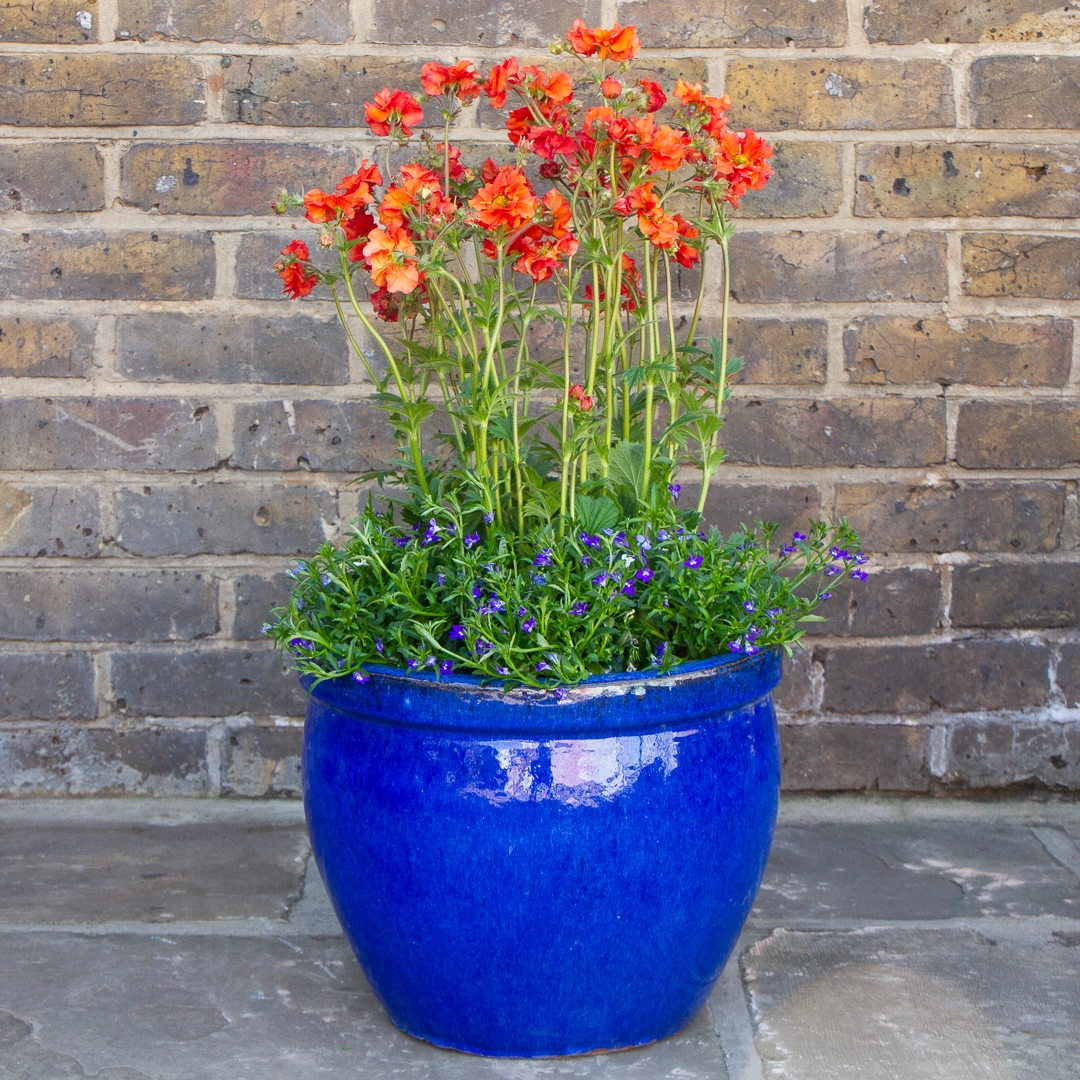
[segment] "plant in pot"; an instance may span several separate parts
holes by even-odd
[[[366,104],[368,122],[386,149],[344,178],[334,192],[281,193],[277,211],[301,208],[320,231],[312,249],[299,239],[286,247],[276,268],[294,298],[322,288],[332,300],[400,445],[398,458],[370,477],[368,502],[346,541],[295,567],[293,600],[265,630],[290,656],[310,694],[303,748],[304,795],[314,854],[349,940],[390,1018],[407,1032],[440,1045],[492,1056],[550,1056],[640,1045],[677,1032],[701,1006],[733,947],[762,877],[777,809],[780,753],[771,692],[832,576],[866,577],[847,523],[812,522],[789,539],[770,525],[745,526],[728,537],[702,525],[711,479],[724,458],[719,439],[730,381],[741,365],[728,351],[730,210],[768,179],[770,148],[752,132],[728,129],[729,101],[679,80],[671,92],[631,71],[640,44],[633,27],[585,28],[579,20],[550,51],[576,65],[576,74],[506,59],[481,75],[470,61],[422,67],[422,100],[388,87]],[[509,142],[471,165],[450,139],[454,118],[478,100],[503,110]],[[707,256],[720,252],[720,337],[699,338]],[[426,106],[443,121],[413,140]],[[676,286],[697,274],[696,300],[684,301]]]

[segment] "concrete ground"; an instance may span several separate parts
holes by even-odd
[[[0,1079],[5,1080],[295,1080],[411,1077],[431,1080],[559,1077],[640,1080],[977,1080],[1080,1078],[1080,804],[1024,800],[992,803],[847,797],[785,800],[766,879],[741,943],[706,1007],[683,1034],[639,1051],[536,1062],[480,1059],[434,1048],[398,1032],[383,1015],[342,937],[312,863],[297,803],[116,800],[0,802]]]

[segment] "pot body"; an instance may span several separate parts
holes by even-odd
[[[335,679],[316,686],[309,700],[303,750],[304,799],[313,852],[348,939],[387,1014],[403,1031],[441,1046],[491,1056],[557,1056],[640,1045],[674,1034],[694,1017],[726,962],[758,890],[770,847],[779,794],[779,745],[771,693],[782,673],[777,651],[751,657],[687,665],[664,677],[621,676],[595,680],[559,694],[516,691],[506,695],[465,677],[435,680],[375,669],[368,685]]]

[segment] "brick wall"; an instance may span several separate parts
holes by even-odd
[[[532,0],[0,0],[0,788],[9,792],[295,793],[301,693],[258,637],[268,606],[284,595],[283,569],[351,519],[359,496],[346,482],[388,452],[388,439],[326,302],[284,303],[270,265],[292,226],[267,212],[274,188],[328,183],[367,150],[361,103],[383,85],[414,85],[423,59],[537,54],[574,19],[636,22],[654,69],[699,79],[733,97],[735,123],[752,125],[778,144],[775,178],[762,194],[747,196],[734,249],[737,301],[733,338],[748,360],[725,428],[730,461],[710,495],[710,516],[725,528],[757,515],[795,525],[809,513],[846,513],[876,558],[869,583],[839,590],[828,622],[794,663],[780,693],[788,789],[947,790],[1025,784],[1080,788],[1080,572],[1076,485],[1080,455],[1080,131],[1080,7],[1050,0],[815,0],[638,0]],[[458,138],[473,145],[500,139],[489,110],[468,113]]]

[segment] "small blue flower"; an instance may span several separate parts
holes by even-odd
[[[483,515],[483,519],[486,525],[490,525],[493,523],[495,516],[494,512],[485,512]]]
[[[414,659],[407,659],[407,665],[410,670],[415,670],[418,666],[418,661]]]
[[[494,648],[494,644],[483,639],[478,639],[474,648],[478,656],[483,656]]]
[[[261,633],[266,634],[273,629],[273,625],[269,623],[264,623],[261,628]]]
[[[767,615],[774,619],[783,613],[783,609],[778,607],[774,608],[767,609]]]
[[[449,660],[442,660],[438,666],[438,673],[441,675],[447,675],[452,673],[453,669],[453,663]]]
[[[626,533],[621,531],[613,538],[613,544],[620,547],[627,548],[629,547],[626,538]]]
[[[493,613],[499,613],[505,610],[506,604],[497,596],[493,595],[490,600],[488,605]]]
[[[377,638],[375,644],[378,653],[382,654],[384,651],[384,647],[383,642],[381,638]]]
[[[602,572],[591,580],[594,587],[601,587],[608,581],[608,575]]]
[[[303,598],[297,597],[294,602],[294,606],[297,611],[303,610],[304,604]]]
[[[311,641],[299,637],[295,637],[289,641],[290,647],[309,651],[313,651],[315,647]]]
[[[856,569],[850,573],[849,577],[856,580],[865,581],[868,576],[866,572],[860,569]]]
[[[534,565],[538,567],[546,567],[551,565],[552,548],[544,548],[536,556],[534,560]]]
[[[445,586],[446,580],[446,575],[440,572],[437,576],[437,583],[439,587]]]
[[[410,538],[408,537],[394,537],[394,543],[401,548],[406,547],[409,542]]]
[[[548,671],[551,670],[551,666],[545,661],[541,661],[536,664],[535,670],[538,672]]]
[[[541,587],[546,585],[546,578],[543,574],[534,573],[531,580],[533,584]]]
[[[806,535],[797,531],[793,533],[793,539],[796,543],[804,541],[808,538]]]
[[[696,569],[702,566],[703,561],[703,557],[699,555],[692,555],[682,563],[683,566],[692,569]]]
[[[668,489],[672,499],[677,502],[681,491],[681,485],[677,484],[668,484]]]
[[[824,571],[825,576],[835,576],[842,573],[842,569],[834,564],[830,564]]]
[[[360,684],[365,684],[371,681],[371,675],[361,670],[359,670],[352,673],[352,679]]]
[[[854,555],[854,562],[858,565],[864,565],[869,562],[869,557],[861,552]]]
[[[655,576],[653,571],[648,567],[646,566],[636,572],[635,576],[641,583],[647,583]]]
[[[591,558],[587,555],[582,555],[580,562],[582,566],[587,567],[591,566]]]
[[[752,601],[745,601],[743,604],[744,610],[748,613],[753,613],[756,609],[756,604]]]
[[[606,536],[610,537],[614,535],[614,530],[611,528],[604,528],[602,531]]]
[[[503,675],[509,675],[509,669],[502,665],[498,665],[496,669],[498,674]]]
[[[320,579],[323,586],[327,586],[331,583],[331,578],[329,574],[324,572],[321,575]]]
[[[640,549],[643,551],[647,551],[651,549],[651,544],[647,537],[641,534],[635,535],[635,541]]]
[[[459,624],[453,624],[450,629],[449,634],[449,638],[456,640],[464,640],[467,635],[463,626]]]
[[[657,538],[659,542],[663,542],[669,539],[670,535],[667,530],[662,529],[658,531]]]
[[[536,629],[537,623],[535,617],[530,617],[521,624],[522,631],[527,634],[531,634]]]
[[[791,545],[786,545],[782,547],[781,552],[784,554],[789,554],[793,553],[797,550],[795,546]]]
[[[480,583],[475,583],[471,591],[474,601],[478,601],[482,595],[482,587]]]
[[[579,616],[584,615],[588,607],[588,603],[584,601],[578,601],[573,604],[570,610],[572,615]]]
[[[751,655],[755,654],[759,651],[758,647],[748,642],[747,642],[745,646],[744,651],[747,655]]]
[[[579,539],[587,546],[598,550],[601,546],[601,541],[599,537],[594,535],[589,535],[584,529],[580,534]]]
[[[434,667],[436,664],[436,658],[433,656],[429,656],[425,662],[425,666]]]
[[[832,594],[829,592],[824,592],[820,594],[820,599],[827,600],[831,599]]]
[[[746,632],[745,636],[750,641],[755,641],[760,636],[761,632],[756,626],[750,626]]]
[[[635,585],[631,582],[627,582],[623,587],[621,591],[625,595],[632,598],[635,594]]]
[[[731,641],[728,646],[729,650],[737,654],[742,652],[742,644],[738,641]]]
[[[655,659],[657,663],[662,663],[668,648],[668,644],[665,642],[661,642],[656,646]]]
[[[467,535],[462,539],[467,550],[475,546],[479,541],[479,535],[476,531]]]

